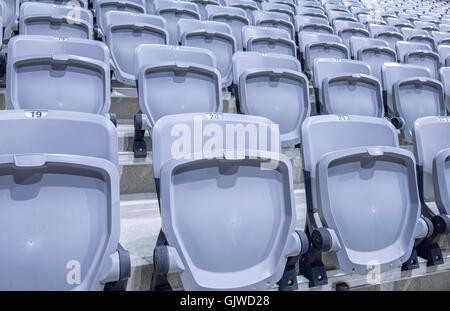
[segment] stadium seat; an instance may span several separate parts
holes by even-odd
[[[131,267],[129,254],[119,245],[120,225],[120,205],[118,150],[118,138],[114,126],[104,117],[88,113],[48,110],[11,110],[0,113],[1,134],[0,159],[2,170],[0,177],[2,206],[0,210],[0,241],[5,247],[2,257],[0,288],[4,290],[125,290]]]
[[[109,52],[106,45],[98,41],[75,38],[64,39],[48,36],[15,36],[9,41],[8,48],[7,77],[7,91],[6,102],[8,109],[53,110],[66,110],[99,114],[108,114],[110,106],[110,83]]]
[[[42,3],[46,3],[59,6],[64,5],[75,7],[76,6],[83,8],[88,8],[88,0],[21,0],[20,3],[22,4],[28,2]]]
[[[332,11],[327,14],[329,22],[333,25],[335,20],[342,20],[349,21],[358,22],[358,21],[352,13],[339,11]]]
[[[145,6],[142,0],[97,0],[95,8],[96,21],[98,28],[96,28],[96,36],[101,38],[104,34],[105,16],[108,11],[122,11],[134,13],[145,13]]]
[[[73,6],[56,6],[48,3],[30,2],[26,2],[21,5],[20,9],[19,34],[24,35],[46,35],[60,37],[70,37],[88,39],[92,39],[93,35],[93,17],[91,12],[85,8],[78,8],[75,12]]]
[[[449,59],[450,53],[450,45],[441,45],[437,47],[438,52],[441,64],[442,67],[446,67],[450,66],[450,57]]]
[[[232,81],[232,57],[236,50],[236,43],[232,33],[232,29],[228,24],[220,22],[182,19],[178,23],[179,42],[184,46],[189,46],[208,49],[215,55],[217,62],[217,66],[222,78],[222,86],[227,87],[231,85]]]
[[[307,236],[301,231],[295,231],[296,215],[292,178],[293,170],[289,159],[279,152],[279,144],[273,143],[273,139],[267,139],[275,147],[268,152],[267,142],[258,142],[265,138],[277,136],[278,132],[271,122],[265,118],[232,114],[186,114],[162,117],[155,125],[153,132],[153,148],[159,151],[153,153],[154,174],[160,189],[162,229],[154,253],[154,270],[150,290],[171,290],[166,274],[179,273],[184,290],[259,290],[270,289],[279,284],[279,289],[288,290],[297,288],[295,264],[301,254],[306,252],[309,246]],[[180,156],[174,156],[171,146],[185,133],[192,133],[199,124],[206,130],[214,131],[215,135],[222,133],[216,143],[214,150],[196,153],[197,149],[180,151]],[[170,133],[182,123],[184,132],[180,131],[177,138]],[[193,145],[195,135],[191,134],[188,143]],[[266,165],[277,166],[271,169],[260,169]],[[215,197],[215,204],[210,204],[211,197]],[[252,132],[246,140],[246,131]],[[235,132],[238,137],[235,141]]]
[[[6,11],[4,17],[5,15],[5,20],[3,20],[4,33],[3,34],[3,40],[7,40],[7,39],[11,38],[18,29],[18,23],[20,7],[20,1],[16,0],[4,0]],[[3,17],[3,12],[2,15]]]
[[[295,28],[289,17],[281,13],[274,12],[270,12],[258,10],[258,11],[253,12],[254,25],[258,26],[271,27],[281,29],[288,31],[293,41],[295,38]]]
[[[295,57],[283,55],[269,54],[262,54],[254,52],[237,52],[233,58],[233,63],[234,73],[238,87],[237,95],[239,100],[240,110],[244,114],[261,116],[269,119],[279,125],[281,143],[283,147],[288,146],[294,146],[300,142],[300,129],[302,121],[310,115],[309,94],[309,83],[307,78],[301,72],[301,67],[299,62]]]
[[[262,2],[261,6],[263,11],[274,12],[286,15],[289,19],[292,24],[295,25],[295,11],[292,7],[285,3],[266,2]]]
[[[105,16],[105,41],[109,48],[111,55],[112,65],[116,79],[123,83],[134,86],[136,85],[136,79],[134,69],[134,55],[136,47],[142,44],[167,44],[169,40],[169,36],[165,26],[165,21],[161,16],[115,11],[108,11]]]
[[[156,10],[157,14],[164,18],[166,22],[166,26],[169,33],[169,44],[174,45],[179,45],[178,25],[178,21],[182,19],[187,19],[200,20],[200,14],[197,6],[195,3],[186,1],[158,0],[157,4],[157,8]]]
[[[226,5],[226,6],[231,7],[240,8],[244,10],[249,21],[249,25],[254,25],[254,21],[253,12],[259,9],[257,4],[256,1],[250,0],[224,0]]]
[[[447,110],[450,111],[450,67],[444,67],[439,70],[440,75],[440,80],[443,86],[444,90],[444,94]]]
[[[413,250],[415,242],[429,235],[432,230],[432,224],[420,215],[421,211],[416,178],[414,157],[409,151],[399,148],[396,129],[385,119],[362,116],[328,115],[307,118],[302,126],[302,153],[307,203],[307,218],[305,231],[313,243],[306,255],[300,259],[300,273],[309,279],[310,286],[322,285],[327,283],[326,271],[322,261],[322,252],[331,252],[337,260],[340,269],[345,272],[364,275],[371,271],[370,267],[376,264],[381,273],[401,266],[406,262],[414,261],[418,268],[418,262]],[[315,219],[315,211],[319,214],[322,224],[320,227]]]
[[[150,44],[144,44],[135,49],[135,73],[137,80],[139,103],[141,112],[135,116],[135,136],[134,149],[135,157],[146,157],[146,146],[144,140],[145,129],[151,131],[156,121],[164,115],[194,112],[222,112],[222,79],[220,73],[217,69],[217,62],[214,54],[209,50],[193,47],[185,47]]]
[[[443,23],[439,25],[439,27],[440,31],[445,32],[450,32],[450,24],[443,24]]]
[[[431,78],[431,73],[429,69],[423,66],[407,64],[389,63],[382,64],[381,74],[382,72],[382,78],[383,94],[385,106],[385,112],[391,114],[389,115],[394,115],[393,92],[393,87],[395,83],[399,81],[404,79],[418,77]]]
[[[202,20],[206,20],[208,19],[208,15],[206,11],[206,6],[210,5],[211,6],[220,6],[220,1],[218,0],[190,0],[190,1],[195,3],[197,6]]]
[[[439,31],[439,29],[434,23],[421,21],[415,21],[414,24],[416,29],[421,29],[426,30],[430,35],[432,32],[433,31]]]
[[[427,31],[421,29],[417,29],[403,28],[402,31],[404,38],[408,41],[412,42],[416,42],[426,44],[429,46],[430,50],[434,51],[435,49],[435,40],[429,35]]]
[[[279,29],[270,27],[252,26],[244,26],[242,30],[243,45],[246,51],[253,51],[263,53],[271,53],[288,55],[296,57],[297,53],[297,47],[295,43],[291,38],[289,33],[283,29]]]
[[[435,230],[432,236],[422,242],[418,247],[418,255],[426,259],[428,266],[442,264],[443,260],[442,252],[438,244],[439,235],[450,233],[450,213],[448,191],[448,182],[445,176],[447,168],[446,162],[448,159],[450,144],[449,136],[450,132],[450,125],[448,117],[442,117],[430,116],[417,119],[414,126],[414,151],[417,161],[417,169],[419,192],[423,210],[425,215],[432,220]],[[427,203],[435,201],[438,209],[438,214],[433,211]]]
[[[321,112],[332,114],[349,114],[364,115],[378,117],[384,116],[381,88],[380,82],[375,77],[371,76],[370,67],[365,63],[358,61],[343,59],[315,59],[313,75],[314,77],[313,83],[316,96],[316,102]]]
[[[354,22],[345,20],[335,20],[333,25],[336,34],[341,38],[343,43],[350,49],[350,44],[349,42],[351,38],[357,37],[361,37],[370,38],[369,32],[365,29],[364,25],[358,22]]]
[[[330,27],[327,19],[320,18],[307,16],[303,16],[297,15],[295,18],[297,30],[297,32],[308,31],[314,32],[317,33],[324,33],[333,34],[334,32],[333,28],[331,26]]]
[[[438,31],[432,31],[431,34],[434,39],[435,39],[435,43],[436,47],[440,45],[450,45],[450,33],[446,32]]]
[[[399,41],[404,40],[403,35],[399,32],[397,28],[393,26],[380,25],[376,24],[371,24],[368,26],[371,34],[373,38],[386,40],[388,43],[390,48],[395,49],[395,45],[397,41]]]
[[[344,59],[349,58],[349,53],[347,48],[342,42],[340,38],[336,35],[315,33],[311,32],[304,32],[299,33],[300,51],[301,58],[304,62],[304,70],[310,74],[313,69],[314,60],[318,58],[340,58]]]
[[[249,25],[250,23],[245,11],[243,9],[235,7],[223,7],[212,5],[210,5],[205,8],[209,20],[227,23],[231,27],[233,35],[235,39],[236,43],[236,50],[242,51],[243,47],[242,42],[242,28]]]
[[[439,55],[435,52],[431,51],[428,45],[422,43],[402,41],[398,41],[396,44],[397,57],[399,61],[409,64],[414,64],[424,66],[428,68],[432,74],[432,78],[437,79],[439,74],[438,72],[440,65]]]

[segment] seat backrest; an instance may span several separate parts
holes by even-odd
[[[450,148],[450,140],[448,139],[450,134],[450,121],[448,117],[434,116],[425,117],[415,120],[413,135],[414,141],[414,151],[418,166],[421,166],[423,170],[423,198],[427,201],[435,201],[435,196],[433,174],[433,160],[440,151]]]
[[[290,34],[286,30],[277,28],[257,26],[244,26],[242,32],[243,44],[247,51],[254,51],[262,53],[272,53],[296,56],[297,47],[295,41],[291,40]]]
[[[20,12],[20,22],[19,33],[25,35],[47,35],[59,37],[73,37],[78,38],[91,39],[93,34],[93,17],[91,12],[85,8],[74,8],[71,6],[56,6],[48,3],[30,2],[26,2],[21,5]]]
[[[431,73],[428,68],[422,66],[406,64],[390,63],[385,63],[382,67],[382,84],[384,92],[386,92],[386,104],[388,109],[391,114],[393,113],[393,85],[398,81],[402,79],[413,77],[424,77],[431,78]]]
[[[187,1],[179,1],[163,0],[159,0],[157,3],[156,13],[162,17],[166,20],[166,27],[169,33],[169,44],[174,45],[178,45],[178,21],[181,19],[191,19],[200,20],[200,15],[198,7],[195,3]]]
[[[354,37],[350,38],[350,49],[352,57],[356,58],[358,54],[358,52],[361,48],[372,47],[388,47],[388,43],[384,40],[378,39],[359,37]]]
[[[214,21],[227,23],[231,27],[233,35],[235,39],[236,43],[236,49],[240,51],[243,49],[242,40],[242,28],[250,24],[249,20],[247,17],[245,10],[237,7],[224,7],[212,5],[207,5],[205,9],[207,15],[207,19]]]
[[[299,33],[299,48],[301,53],[305,52],[306,45],[313,43],[320,42],[329,42],[342,43],[342,41],[339,37],[339,36],[331,34],[316,33],[304,31]]]
[[[224,0],[225,3],[227,7],[235,7],[243,9],[246,13],[246,15],[251,25],[255,24],[254,23],[253,11],[258,10],[258,6],[256,2],[252,0]]]
[[[401,31],[407,41],[410,37],[415,36],[428,35],[428,32],[424,30],[420,29],[410,28],[402,28],[402,30]]]
[[[173,46],[150,44],[144,44],[135,49],[135,71],[138,83],[139,103],[141,110],[148,119],[150,128],[163,115],[193,112],[222,112],[221,76],[217,68],[216,58],[212,52],[206,49],[182,46]]]
[[[74,38],[60,38],[48,36],[15,36],[8,45],[7,80],[7,91],[6,102],[9,109],[45,109],[66,110],[104,114],[109,112],[110,102],[110,84],[109,51],[105,44],[98,41]]]
[[[290,33],[291,39],[295,39],[295,29],[290,18],[284,14],[276,12],[272,12],[259,10],[253,12],[253,16],[255,25],[259,26],[263,26],[279,28],[284,29]]]
[[[109,118],[89,113],[61,111],[53,110],[7,110],[0,113],[0,128],[4,128],[0,146],[0,155],[15,155],[31,153],[36,154],[55,154],[74,155],[105,159],[111,162],[118,168],[118,152],[117,133],[115,128]]]
[[[134,59],[136,47],[142,44],[167,44],[169,40],[169,35],[165,26],[165,20],[160,16],[144,14],[116,11],[110,11],[105,14],[105,40],[110,50],[113,63],[115,76],[118,81],[130,85],[135,85],[136,78],[135,76]]]
[[[97,0],[96,2],[95,11],[97,19],[96,21],[100,31],[104,31],[105,16],[108,11],[122,11],[134,13],[140,13],[145,14],[145,6],[143,0],[124,0],[120,1],[114,0]]]
[[[396,51],[398,59],[401,63],[405,61],[405,55],[411,52],[423,50],[424,51],[430,51],[430,47],[427,45],[423,43],[416,42],[402,41],[398,41],[396,44]]]
[[[224,87],[231,85],[232,79],[232,57],[236,49],[236,43],[231,27],[227,24],[222,22],[181,19],[178,23],[179,42],[183,45],[208,49],[216,55],[217,67],[222,77]]]
[[[256,68],[275,68],[286,69],[301,72],[301,67],[299,62],[294,58],[290,56],[285,55],[273,54],[264,54],[256,52],[236,52],[233,57],[233,84],[238,85],[241,74],[245,71],[249,69]]]
[[[431,34],[435,41],[436,46],[443,44],[450,44],[450,33],[446,32],[438,31],[432,31]]]

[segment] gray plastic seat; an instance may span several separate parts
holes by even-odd
[[[352,37],[354,38],[350,38],[350,45],[349,49],[350,51],[351,57],[356,59],[358,55],[359,50],[369,47],[388,47],[388,45],[387,41],[380,39],[367,38],[359,37]]]
[[[373,38],[386,40],[388,43],[390,48],[395,49],[395,45],[397,41],[401,41],[405,39],[404,38],[403,35],[399,32],[397,28],[393,26],[380,25],[376,24],[369,24],[369,30]]]
[[[358,61],[343,59],[319,59],[314,62],[313,83],[315,90],[317,104],[320,109],[329,114],[352,114],[380,117],[384,116],[381,88],[380,82],[375,77],[371,76],[370,67],[365,63]]]
[[[370,34],[361,23],[344,20],[335,20],[334,25],[335,33],[340,36],[344,44],[350,49],[350,39],[356,37],[361,37],[370,38]]]
[[[91,12],[85,8],[81,8],[75,9],[71,6],[56,6],[48,3],[30,2],[26,2],[21,5],[20,12],[20,21],[19,34],[24,35],[47,35],[59,37],[72,37],[77,38],[92,39],[93,33],[93,17]]]
[[[299,45],[301,57],[304,61],[304,70],[307,71],[312,72],[313,68],[314,60],[318,58],[334,58],[336,59],[340,58],[345,59],[349,57],[348,49],[342,42],[340,38],[336,35],[315,33],[311,32],[300,32],[298,38],[299,36]]]
[[[434,224],[444,224],[444,226],[435,226],[437,234],[448,234],[450,229],[448,225],[450,217],[450,210],[448,190],[448,180],[446,172],[448,168],[447,160],[448,161],[450,146],[450,125],[448,117],[441,117],[432,116],[420,118],[416,121],[414,127],[414,150],[417,160],[419,183],[419,191],[424,208],[427,208],[430,217]],[[438,215],[431,211],[426,202],[431,202],[435,201],[440,214]],[[435,264],[443,263],[442,254],[440,258],[429,258],[423,257],[428,260],[437,261]],[[427,244],[432,248],[439,248],[436,241]]]
[[[429,69],[423,66],[407,64],[390,63],[386,63],[382,65],[382,83],[384,95],[383,94],[385,105],[385,111],[392,115],[394,114],[393,101],[393,86],[397,81],[408,78],[419,77],[431,78],[431,73]]]
[[[105,34],[104,39],[109,48],[111,55],[112,65],[116,79],[121,82],[132,86],[136,85],[135,69],[134,64],[135,48],[142,44],[167,44],[169,40],[169,36],[165,26],[165,21],[161,16],[115,11],[108,11],[105,16]]]
[[[399,147],[396,129],[385,119],[362,116],[328,115],[307,118],[302,126],[302,153],[307,203],[307,222],[306,230],[314,243],[300,263],[300,272],[310,280],[310,287],[327,283],[326,271],[321,258],[322,252],[330,252],[335,255],[340,269],[346,272],[365,275],[371,271],[370,266],[376,263],[382,273],[400,266],[412,257],[417,261],[413,253],[415,241],[428,235],[433,226],[419,215],[421,211],[415,171],[415,161],[412,153]],[[315,210],[319,214],[321,225],[315,220]]]
[[[162,117],[155,125],[153,132],[153,164],[155,178],[160,185],[162,230],[155,249],[154,270],[151,286],[151,290],[170,289],[166,274],[179,273],[184,290],[264,290],[291,280],[288,289],[296,289],[295,261],[307,248],[309,243],[303,232],[295,231],[296,213],[293,192],[292,167],[288,158],[279,152],[279,145],[272,141],[279,134],[272,122],[265,118],[232,114],[184,114]],[[169,133],[182,123],[186,132],[193,132],[200,122],[205,130],[210,129],[222,133],[213,150],[194,154],[198,150],[185,151],[174,157],[171,147],[179,138]],[[268,149],[266,140],[260,144],[257,137],[273,137],[269,141],[275,148]],[[212,196],[218,200],[213,206],[207,202]],[[277,162],[276,167],[271,169],[260,168]],[[294,258],[294,264],[288,268],[290,258]],[[195,142],[193,133],[189,139],[189,143]],[[246,139],[246,131],[251,131],[250,138]],[[234,140],[235,134],[243,139]],[[290,272],[290,279],[284,278]],[[231,143],[229,135],[233,136]]]
[[[88,0],[21,0],[20,3],[22,4],[27,2],[42,3],[46,3],[59,6],[61,5],[78,6],[84,8],[88,8]]]
[[[435,42],[433,38],[429,35],[427,31],[420,29],[409,29],[405,28],[401,31],[404,35],[406,40],[412,42],[416,42],[425,44],[429,46],[430,50],[434,51],[435,49]]]
[[[439,29],[435,24],[431,22],[419,21],[414,21],[415,28],[420,29],[426,30],[430,35],[432,32],[433,31],[439,31]]]
[[[105,23],[105,16],[108,11],[123,11],[133,13],[138,13],[145,14],[145,6],[142,0],[96,0],[95,12],[96,16],[96,21],[98,28],[98,36],[103,36],[105,29],[104,30]]]
[[[7,77],[7,91],[6,102],[8,109],[42,109],[65,110],[103,114],[108,114],[110,105],[110,83],[109,52],[106,45],[98,41],[75,38],[61,39],[56,37],[46,36],[16,36],[9,41],[8,48]]]
[[[410,64],[414,64],[423,66],[427,67],[430,71],[434,79],[438,78],[439,73],[440,63],[439,55],[435,52],[431,51],[428,45],[416,42],[398,41],[396,44],[397,57],[399,61]]]
[[[334,21],[337,20],[344,20],[349,21],[358,22],[358,21],[355,16],[351,13],[349,12],[335,11],[331,11],[327,13],[328,19],[330,23],[330,24],[334,24]]]
[[[218,70],[215,55],[209,50],[194,47],[145,44],[139,46],[135,52],[135,73],[137,80],[139,101],[139,105],[142,112],[140,125],[135,127],[140,130],[151,130],[158,119],[165,115],[195,112],[222,112],[221,76]]]
[[[449,59],[450,53],[450,45],[441,45],[437,47],[437,49],[442,67],[449,67],[450,65],[450,57]]]
[[[439,70],[440,76],[440,80],[443,86],[444,90],[444,94],[447,110],[450,111],[450,67],[443,67]]]
[[[445,24],[443,23],[439,25],[439,27],[440,31],[445,32],[450,32],[450,24]]]
[[[289,33],[283,29],[279,29],[270,27],[252,26],[244,26],[242,30],[243,45],[246,51],[253,51],[263,53],[271,53],[288,55],[296,57],[297,53],[297,47],[295,43],[291,38]]]
[[[227,23],[231,27],[233,35],[235,39],[236,43],[236,50],[243,51],[242,38],[242,28],[249,25],[250,23],[244,10],[240,8],[234,7],[225,7],[210,5],[205,8],[207,15],[207,19],[214,21]]]
[[[292,40],[296,39],[295,38],[295,28],[289,17],[281,13],[273,12],[268,12],[260,10],[253,12],[254,24],[257,26],[271,27],[276,28],[283,29],[289,32]]]
[[[282,146],[294,146],[300,142],[300,129],[302,121],[310,115],[309,94],[309,83],[307,78],[301,72],[301,66],[298,60],[294,57],[285,55],[267,54],[262,54],[254,52],[239,52],[234,55],[233,60],[234,73],[238,84],[238,97],[241,111],[246,114],[265,117],[271,120],[280,127],[280,137]]]
[[[450,33],[446,32],[438,31],[432,31],[431,34],[432,36],[435,40],[435,44],[436,46],[443,45],[449,45],[450,43]]]
[[[258,5],[257,5],[256,1],[250,0],[224,0],[225,3],[227,7],[241,8],[242,9],[246,12],[246,15],[249,21],[249,25],[253,25],[255,24],[253,14],[253,12],[259,9]]]
[[[265,2],[265,1],[261,3],[261,6],[262,10],[270,12],[274,12],[286,15],[294,26],[295,24],[295,9],[290,6],[290,5],[286,3],[270,2]]]
[[[117,281],[125,281],[130,276],[130,255],[119,246],[120,224],[120,201],[117,133],[112,123],[104,117],[88,113],[48,110],[11,110],[0,113],[0,161],[1,165],[0,182],[1,201],[0,216],[0,240],[3,245],[0,286],[0,290],[104,290]]]
[[[4,0],[6,11],[4,17],[5,15],[5,20],[3,20],[4,33],[3,34],[3,40],[5,40],[11,38],[14,34],[18,27],[18,23],[20,7],[20,1],[16,0]],[[3,17],[3,12],[2,15]]]
[[[308,31],[318,33],[324,33],[333,34],[334,32],[333,28],[331,26],[330,27],[327,19],[307,16],[303,16],[297,15],[295,18],[297,30],[297,32],[306,31]]]
[[[183,1],[159,0],[157,3],[156,13],[162,17],[166,20],[166,26],[169,33],[169,44],[174,45],[179,45],[178,26],[178,21],[181,19],[189,19],[200,20],[200,14],[197,6],[194,2]]]
[[[206,6],[210,5],[211,6],[219,6],[221,5],[219,0],[189,0],[197,5],[200,16],[202,20],[208,20],[208,14],[206,11]]]
[[[228,24],[220,22],[182,19],[178,22],[179,42],[184,46],[189,46],[208,49],[215,55],[217,62],[217,66],[222,78],[222,86],[227,87],[231,85],[232,81],[232,57],[236,50],[236,43],[232,33],[232,29]]]

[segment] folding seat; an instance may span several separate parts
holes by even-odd
[[[320,17],[327,18],[323,10],[324,9],[319,8],[303,7],[299,7],[301,8],[297,8],[297,14],[299,15],[312,14],[316,14],[320,16]]]
[[[142,113],[135,115],[135,130],[134,153],[135,157],[146,157],[147,153],[144,138],[145,129],[151,131],[156,121],[163,116],[173,114],[196,112],[222,112],[222,79],[220,73],[217,69],[217,63],[215,55],[210,50],[194,47],[161,45],[153,44],[143,44],[135,49],[135,69],[140,109]]]
[[[135,52],[136,47],[142,44],[168,44],[169,40],[169,36],[166,27],[166,22],[161,16],[115,11],[108,11],[105,17],[105,34],[104,39],[109,48],[111,54],[112,66],[116,79],[121,82],[130,85],[135,86],[136,82],[134,62]]]
[[[404,40],[403,35],[399,32],[397,28],[393,26],[370,24],[368,28],[373,38],[386,40],[391,48],[395,50],[395,45],[397,41],[401,41]]]
[[[292,12],[295,14],[296,13],[297,5],[297,0],[267,0],[268,3],[279,4],[281,4],[286,5],[290,7]],[[264,1],[260,2],[263,4],[264,4]],[[262,7],[261,5],[261,9],[263,9]]]
[[[298,1],[297,9],[302,8],[317,8],[323,10],[322,4],[318,1]]]
[[[367,63],[371,69],[372,75],[376,77],[381,82],[381,67],[384,63],[389,62],[396,62],[397,59],[396,52],[388,46],[388,43],[384,40],[379,39],[365,38],[356,37],[350,39],[350,49],[354,59]]]
[[[370,36],[369,32],[365,29],[364,25],[358,22],[354,22],[345,20],[335,20],[333,25],[335,30],[335,33],[340,36],[342,40],[345,45],[346,45],[348,49],[350,44],[349,42],[350,38],[355,37],[363,37],[370,38]]]
[[[446,116],[446,110],[442,83],[437,80],[432,79],[424,73],[420,75],[415,75],[407,68],[401,68],[402,73],[398,74],[398,79],[395,80],[389,79],[395,82],[392,84],[393,102],[392,100],[394,115],[401,120],[402,126],[400,127],[402,140],[408,143],[412,143],[412,133],[415,121],[419,118],[426,116]],[[390,65],[386,63],[384,66]]]
[[[402,34],[403,32],[403,30],[406,29],[414,29],[414,25],[409,21],[407,19],[395,18],[387,18],[386,23],[387,21],[387,25],[396,27]]]
[[[381,273],[396,268],[410,269],[418,267],[417,255],[413,251],[414,244],[429,235],[434,230],[431,222],[420,216],[421,211],[417,185],[414,156],[408,150],[400,149],[396,130],[386,119],[363,116],[326,115],[307,118],[302,126],[302,153],[307,203],[307,218],[305,230],[313,244],[300,261],[300,273],[310,280],[309,286],[323,285],[328,282],[325,268],[322,259],[322,252],[331,252],[332,258],[336,258],[339,268],[345,272],[364,275],[373,270],[369,269],[375,262]],[[320,225],[316,219],[316,212],[320,218]]]
[[[401,62],[409,64],[414,64],[421,65],[427,67],[430,71],[431,75],[434,79],[438,79],[438,74],[440,63],[439,55],[431,50],[428,45],[421,43],[402,41],[398,41],[396,45],[397,58]]]
[[[436,26],[437,26],[441,23],[440,22],[439,18],[438,18],[434,16],[421,15],[420,20],[424,22],[428,22],[432,23]]]
[[[190,0],[190,1],[195,3],[197,6],[202,20],[206,20],[208,19],[208,15],[206,11],[206,6],[209,5],[216,6],[220,6],[220,1],[218,0]]]
[[[347,12],[336,11],[332,11],[327,14],[330,23],[333,24],[335,20],[341,20],[352,21],[357,22],[358,21],[355,16],[351,13]]]
[[[4,32],[3,35],[3,40],[7,40],[13,36],[15,31],[17,31],[18,25],[20,2],[21,1],[15,0],[4,0],[5,6],[6,11],[4,15],[5,17],[3,21]],[[2,15],[3,17],[3,12]]]
[[[440,80],[443,86],[444,90],[444,96],[447,109],[448,110],[450,110],[450,71],[448,67],[444,67],[439,70],[440,75]]]
[[[260,10],[253,12],[254,25],[259,26],[271,27],[276,28],[283,29],[289,32],[292,40],[295,40],[295,28],[289,17],[281,13],[273,12],[268,12]]]
[[[200,16],[198,8],[196,4],[192,2],[184,1],[158,0],[157,4],[156,13],[165,19],[167,29],[169,33],[169,44],[174,45],[178,45],[178,21],[181,19],[187,19],[200,20]]]
[[[350,8],[351,13],[357,16],[360,14],[371,14],[372,12],[372,10],[368,8],[362,7],[354,7]]]
[[[381,19],[382,19],[387,22],[387,19],[390,18],[397,18],[397,15],[395,13],[383,12],[380,15]]]
[[[290,34],[283,29],[257,26],[244,26],[242,31],[243,43],[246,51],[253,51],[263,53],[271,53],[288,55],[296,57],[297,53],[297,47],[294,41],[290,38]]]
[[[179,273],[184,290],[262,290],[272,288],[278,284],[280,290],[298,289],[295,270],[296,261],[308,248],[308,239],[302,231],[295,231],[296,213],[293,192],[292,166],[288,158],[281,153],[275,137],[279,135],[275,125],[266,118],[231,114],[203,114],[166,115],[155,124],[153,135],[153,162],[155,180],[160,186],[161,217],[162,226],[154,252],[154,268],[150,290],[171,290],[167,274]],[[191,134],[187,143],[194,145],[194,134],[200,124],[206,130],[214,130],[216,140],[215,149],[197,153],[190,148],[181,152],[179,157],[170,149],[181,138],[170,134],[173,129],[183,125],[183,130],[179,135]],[[213,206],[207,202],[212,195],[218,200]],[[269,169],[260,169],[265,166],[275,168]]]
[[[124,289],[131,270],[129,253],[119,245],[120,225],[120,201],[117,133],[113,125],[104,117],[88,113],[48,110],[15,110],[1,112],[0,117],[2,131],[0,149],[1,168],[0,178],[2,203],[0,210],[0,241],[6,247],[2,254],[0,290],[99,290]]]
[[[333,34],[333,29],[329,24],[327,19],[314,17],[297,15],[295,18],[297,30],[297,32],[306,31],[308,31],[318,33],[324,33]]]
[[[313,84],[316,96],[316,103],[319,110],[331,114],[353,114],[380,117],[384,116],[381,88],[380,81],[371,75],[370,67],[365,63],[358,61],[343,59],[317,59],[314,63],[313,76],[314,74]]]
[[[251,0],[224,0],[227,7],[234,7],[243,9],[246,13],[246,15],[249,21],[249,25],[254,25],[253,11],[255,11],[259,9],[257,4],[255,1]]]
[[[345,5],[344,5],[341,3],[330,3],[328,2],[324,4],[325,12],[326,10],[327,14],[331,11],[335,10],[336,11],[344,12],[348,12],[348,10]]]
[[[440,60],[441,66],[444,67],[449,67],[450,65],[450,45],[441,45],[439,46],[438,47],[438,52]]]
[[[294,146],[300,142],[300,128],[303,120],[310,115],[309,94],[309,83],[307,77],[301,73],[301,67],[299,61],[295,58],[291,56],[270,54],[263,54],[252,52],[238,52],[233,58],[233,65],[236,83],[238,83],[238,97],[240,109],[244,114],[261,116],[269,119],[279,125],[281,146]]]
[[[26,3],[26,2],[45,3],[56,5],[61,5],[76,6],[88,9],[88,0],[22,0],[20,5]]]
[[[292,8],[287,4],[282,3],[262,2],[262,10],[270,12],[274,12],[286,15],[289,19],[292,24],[295,25],[295,13]]]
[[[416,21],[414,22],[415,28],[420,29],[426,30],[430,35],[432,31],[439,31],[439,29],[434,23],[428,22],[418,21]]]
[[[311,32],[306,32],[302,31],[304,32],[299,33],[299,46],[301,55],[301,59],[303,60],[304,67],[303,69],[311,74],[313,68],[314,60],[318,58],[325,58],[344,59],[349,58],[349,53],[347,48],[342,42],[340,38],[336,35],[315,33]]]
[[[400,31],[403,33],[404,37],[407,41],[421,43],[425,44],[429,46],[430,50],[435,50],[435,42],[433,38],[429,35],[427,31],[420,29],[416,29],[404,28]]]
[[[420,20],[418,16],[419,15],[414,14],[406,13],[401,12],[403,13],[398,13],[397,17],[398,16],[400,18],[409,20],[411,22],[419,21]]]
[[[236,43],[236,50],[243,50],[242,41],[242,28],[250,24],[245,12],[243,9],[235,7],[222,7],[210,5],[205,8],[207,14],[208,20],[227,23],[231,27],[233,35],[235,39]]]
[[[95,9],[96,21],[98,28],[95,29],[97,37],[103,37],[104,33],[105,16],[108,11],[122,11],[134,13],[140,13],[145,14],[145,6],[142,0],[97,0]]]
[[[75,12],[72,6],[56,6],[48,3],[30,2],[24,2],[20,8],[20,17],[19,34],[24,35],[47,35],[59,37],[71,37],[88,39],[92,39],[93,33],[93,18],[92,14],[88,9],[82,8],[77,8]]]
[[[222,78],[222,86],[227,87],[231,85],[232,81],[232,57],[236,50],[236,44],[235,39],[232,34],[232,29],[228,24],[220,22],[182,19],[178,23],[179,42],[180,42],[182,46],[189,46],[207,49],[213,53],[217,61],[217,66]]]
[[[106,45],[98,41],[75,38],[60,38],[48,36],[16,36],[9,41],[8,48],[7,77],[7,91],[6,102],[8,109],[44,110],[66,110],[99,114],[108,114],[110,105],[110,81],[109,52]]]
[[[432,236],[431,236],[420,244],[417,249],[420,256],[426,259],[429,266],[443,263],[442,251],[438,245],[438,239],[440,234],[450,234],[450,213],[448,193],[448,182],[446,176],[447,165],[450,143],[449,137],[450,131],[449,117],[444,117],[430,116],[417,119],[414,126],[414,150],[417,161],[417,170],[419,185],[419,192],[423,210],[427,217],[432,220],[435,230]],[[438,215],[426,203],[435,201],[438,209]]]
[[[450,45],[450,33],[446,32],[436,31],[432,31],[431,34],[432,36],[435,40],[436,47],[439,45]]]
[[[359,14],[358,17],[358,21],[363,24],[366,25],[387,25],[386,21],[383,20],[376,17],[375,15],[371,14]]]

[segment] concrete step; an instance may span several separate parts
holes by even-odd
[[[148,194],[126,195],[121,195],[121,244],[130,252],[132,268],[131,277],[128,283],[128,290],[148,290],[152,273],[153,251],[161,226],[161,222],[157,197],[153,192]],[[442,248],[446,253],[446,263],[437,267],[426,267],[426,263],[421,259],[421,268],[413,271],[401,272],[399,268],[382,275],[382,279],[386,282],[381,288],[387,287],[412,289],[423,286],[427,286],[434,280],[429,280],[429,275],[450,269],[450,251],[446,237],[442,237],[440,244]],[[324,262],[329,272],[329,285],[316,288],[314,290],[332,290],[335,283],[343,280],[353,287],[361,286],[365,289],[374,289],[373,285],[368,284],[365,276],[353,275],[340,271],[337,267],[334,257],[324,254]],[[296,209],[296,228],[303,229],[305,225],[306,207],[305,192],[302,184],[296,184],[294,194]],[[411,280],[425,275],[428,279],[423,285],[414,285],[402,283],[405,278]],[[175,289],[182,289],[181,283],[177,275],[171,275],[169,279]],[[299,275],[300,290],[309,290],[307,280]],[[435,277],[442,283],[445,278],[440,275]],[[435,204],[429,204],[433,210],[437,211]],[[320,219],[315,220],[320,224]],[[445,288],[450,290],[450,285]],[[437,287],[442,289],[438,283]],[[449,274],[444,274],[448,278]]]

